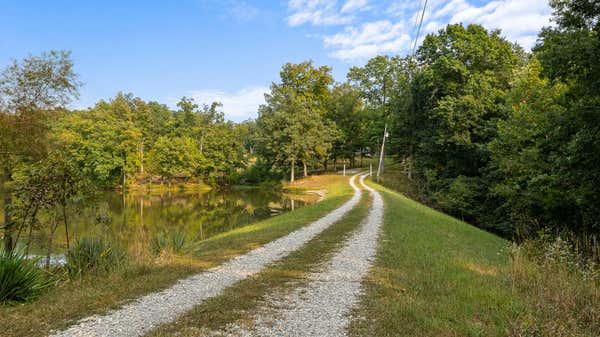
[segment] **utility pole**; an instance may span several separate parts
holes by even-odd
[[[385,141],[388,136],[389,136],[387,130],[387,124],[385,124],[383,137],[380,154],[379,162],[377,172],[377,182],[379,182],[380,175],[383,171],[384,166],[383,163],[385,147]]]

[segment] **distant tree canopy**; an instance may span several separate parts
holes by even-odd
[[[234,171],[243,166],[245,149],[238,138],[234,123],[225,121],[217,103],[200,108],[190,99],[184,97],[178,104],[179,110],[171,111],[167,106],[152,102],[145,102],[129,94],[119,94],[111,101],[101,101],[89,110],[70,112],[55,126],[57,133],[70,140],[67,149],[85,172],[101,185],[112,186],[119,183],[124,184],[145,176],[157,175],[168,181],[175,176],[197,177],[212,184],[220,184],[227,183]]]
[[[330,86],[333,82],[330,68],[326,67],[315,68],[310,61],[298,64],[289,64],[284,65],[280,74],[281,82],[271,84],[271,93],[266,95],[266,104],[260,107],[257,122],[257,150],[266,160],[274,165],[290,165],[290,180],[294,181],[296,163],[302,163],[304,168],[304,175],[307,175],[307,165],[326,159],[338,132],[335,124],[325,117],[330,97]]]

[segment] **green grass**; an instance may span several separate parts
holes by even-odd
[[[587,263],[568,244],[560,240],[549,242],[530,241],[517,245],[411,200],[399,193],[369,182],[382,193],[385,202],[384,227],[375,267],[365,284],[365,290],[350,327],[350,336],[509,336],[588,337],[600,335],[600,271],[597,265]],[[404,175],[397,167],[389,166],[386,185],[410,196],[412,192]]]
[[[236,322],[240,324],[248,323],[259,308],[266,295],[296,287],[305,282],[307,274],[312,271],[321,263],[329,260],[333,253],[358,226],[367,214],[370,203],[365,193],[362,198],[360,204],[339,221],[310,241],[302,248],[256,275],[240,282],[224,291],[222,295],[209,299],[172,323],[164,325],[153,331],[147,336],[201,336],[208,335],[210,330],[219,330],[224,328],[227,324]]]
[[[513,292],[506,271],[509,266],[508,242],[498,237],[422,205],[388,189],[372,184],[381,192],[385,202],[384,225],[377,259],[373,272],[365,283],[365,292],[354,314],[355,320],[351,323],[350,332],[352,336],[504,336],[510,333],[511,324],[525,307],[522,299]]]
[[[161,290],[170,286],[179,279],[217,265],[232,258],[287,234],[323,216],[349,199],[353,192],[347,182],[347,177],[335,176],[320,176],[305,180],[304,184],[315,186],[328,191],[326,199],[317,204],[275,217],[210,238],[193,247],[194,256],[173,257],[164,262],[131,266],[120,272],[59,282],[58,286],[41,296],[37,301],[17,306],[0,306],[0,323],[3,337],[22,336],[44,336],[54,329],[62,329],[82,318],[94,314],[104,313],[109,309],[116,308],[129,301],[145,294]]]

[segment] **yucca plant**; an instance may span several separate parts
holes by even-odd
[[[0,250],[0,303],[23,302],[34,299],[50,286],[50,281],[45,272],[37,266],[35,260],[28,260],[21,252],[8,252]]]
[[[87,273],[107,272],[115,269],[123,265],[125,261],[126,255],[124,251],[115,246],[111,245],[102,239],[86,238],[77,241],[68,251],[66,257],[66,268],[71,277],[77,276],[81,276]]]
[[[183,253],[186,247],[186,237],[184,233],[178,232],[160,232],[152,237],[151,247],[152,251],[155,255],[159,255],[163,252],[167,252],[174,253],[178,254]]]

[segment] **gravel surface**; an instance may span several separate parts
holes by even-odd
[[[310,275],[308,283],[304,286],[297,288],[287,295],[269,299],[267,306],[254,320],[254,325],[248,329],[238,326],[228,326],[225,335],[232,336],[275,336],[279,337],[290,336],[345,336],[352,308],[357,301],[361,290],[361,282],[368,272],[375,257],[379,231],[383,217],[383,201],[379,193],[364,184],[364,176],[361,176],[361,183],[370,193],[373,198],[373,204],[360,229],[347,240],[342,248],[333,257],[321,272],[317,272]]]
[[[116,337],[121,336],[141,336],[161,324],[172,322],[179,316],[190,310],[205,299],[219,295],[224,289],[249,276],[258,273],[267,265],[281,259],[300,247],[340,219],[356,206],[360,200],[360,192],[355,183],[355,175],[349,181],[355,192],[352,198],[341,206],[320,219],[283,237],[268,243],[261,247],[246,254],[233,259],[219,266],[182,280],[166,290],[144,296],[126,305],[119,309],[102,316],[92,316],[65,330],[57,333],[51,337],[83,336],[87,337],[104,336]]]

